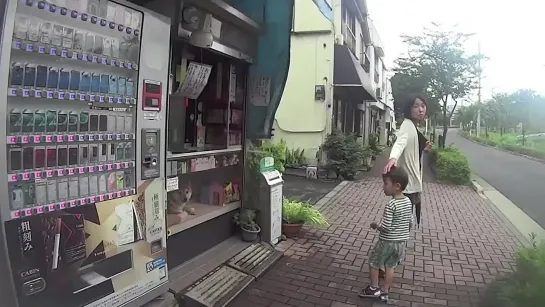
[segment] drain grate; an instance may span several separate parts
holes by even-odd
[[[255,279],[252,276],[236,270],[227,266],[221,265],[184,290],[187,291],[184,296],[185,306],[191,307],[195,306],[218,307],[222,307],[226,305],[241,291]]]
[[[282,253],[267,245],[261,244],[253,244],[232,258],[227,263],[227,265],[257,278],[259,276],[264,272],[272,265],[282,257]]]

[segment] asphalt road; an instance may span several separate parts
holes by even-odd
[[[462,150],[467,157],[473,172],[483,179],[515,204],[542,227],[545,228],[545,164],[537,162],[488,147],[471,142],[459,135],[457,129],[450,129],[447,136],[446,144],[453,144]]]

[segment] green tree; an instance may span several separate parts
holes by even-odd
[[[443,140],[445,140],[450,120],[456,109],[459,99],[465,97],[477,88],[478,77],[480,70],[478,63],[482,56],[474,54],[468,54],[463,46],[472,35],[458,31],[443,29],[433,22],[431,28],[425,28],[422,35],[413,36],[403,35],[402,39],[408,48],[407,55],[396,59],[396,73],[423,79],[427,85],[425,93],[440,102],[443,128]],[[449,111],[447,107],[449,99],[454,101],[453,108]]]

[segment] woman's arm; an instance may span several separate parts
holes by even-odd
[[[408,137],[410,126],[411,124],[409,120],[404,120],[400,127],[399,131],[396,136],[396,139],[391,151],[390,156],[389,158],[398,160],[403,152],[406,146],[408,141]]]

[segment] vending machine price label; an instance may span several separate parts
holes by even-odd
[[[93,166],[89,166],[88,169],[89,172],[91,173],[95,172],[95,167]]]
[[[27,89],[23,89],[23,93],[22,96],[25,97],[29,97],[30,95],[30,90]]]
[[[29,52],[33,51],[34,46],[31,44],[27,44],[26,47],[25,51],[26,50],[27,51],[31,51]]]
[[[59,135],[56,137],[57,141],[58,142],[64,142],[64,136],[63,135]]]
[[[89,198],[89,203],[95,203],[96,202],[96,198],[97,197],[93,196]]]
[[[98,141],[102,141],[103,139],[103,135],[102,134],[98,134],[96,137],[96,138]]]
[[[53,47],[50,49],[50,50],[49,54],[54,56],[55,54],[56,56],[57,50],[57,49]]]
[[[42,206],[38,207],[37,206],[36,211],[39,215],[40,214],[44,213],[44,207]]]
[[[43,46],[39,46],[38,49],[38,53],[44,54],[45,52],[45,47]]]
[[[16,182],[17,180],[17,174],[11,174],[9,175],[8,176],[8,181],[11,182]]]
[[[73,168],[69,168],[68,171],[68,175],[74,175],[75,173],[75,169]]]
[[[36,172],[34,174],[35,179],[41,179],[42,177],[42,172],[40,171]]]
[[[13,48],[16,49],[21,49],[21,42],[17,41],[16,41],[14,42],[13,43]]]
[[[104,58],[104,56],[101,60],[101,64],[106,65],[107,65],[107,58]]]
[[[25,180],[26,181],[31,179],[31,173],[23,173],[22,177],[24,181]]]
[[[108,103],[114,103],[114,97],[108,97]]]
[[[41,141],[41,136],[34,136],[33,139],[33,143],[40,143]]]
[[[64,176],[64,170],[62,169],[58,169],[57,172],[57,176]]]
[[[117,63],[118,62],[114,59],[112,59],[110,63],[110,65],[114,66],[118,66],[116,65]]]
[[[119,67],[124,67],[124,61],[122,61],[120,60],[118,64]]]
[[[78,141],[83,142],[85,140],[85,136],[83,135],[78,135]]]
[[[98,198],[99,201],[104,201],[105,200],[105,196],[103,195],[99,195]]]
[[[71,142],[75,141],[75,136],[73,135],[69,135],[68,137],[68,141]]]
[[[48,211],[52,212],[50,211],[54,211],[56,210],[56,206],[55,204],[51,204],[47,206],[48,210]]]
[[[111,164],[107,164],[106,167],[108,171],[111,171],[113,169],[113,165]]]
[[[88,61],[88,55],[84,53],[83,55],[82,53],[82,58],[81,56],[82,61]]]
[[[87,95],[83,94],[79,94],[79,100],[81,101],[85,101],[85,96]]]
[[[8,95],[12,96],[16,96],[17,94],[17,89],[11,88],[10,87],[8,94]]]
[[[92,56],[92,61],[93,63],[97,63],[98,61],[98,57],[95,55]]]
[[[41,91],[37,90],[34,92],[34,97],[37,98],[41,98]]]
[[[47,172],[46,170],[46,178],[52,178],[54,175],[52,170],[48,170]]]
[[[62,50],[61,53],[61,57],[66,57],[64,58],[68,57],[68,51],[66,50]]]
[[[83,167],[78,167],[78,173],[80,174],[84,174],[85,172],[85,168]]]
[[[69,96],[69,100],[75,100],[76,98],[76,94],[74,93],[70,93]]]
[[[47,135],[46,138],[46,142],[49,143],[53,142],[53,136],[49,135]]]
[[[79,204],[82,205],[88,204],[87,203],[87,199],[83,198],[79,200]]]
[[[124,99],[122,97],[118,97],[117,99],[117,103],[123,103]]]
[[[59,209],[65,209],[66,207],[66,203],[64,202],[60,202],[59,205]]]
[[[101,96],[103,95],[99,96],[99,101],[100,103],[104,103],[105,101],[105,96]]]
[[[94,135],[89,135],[88,137],[89,141],[94,141],[95,139]]]
[[[70,206],[71,207],[75,207],[77,203],[76,202],[75,200],[72,200],[69,202]]]
[[[65,98],[65,93],[63,92],[59,92],[58,95],[59,99],[64,100]]]
[[[47,91],[47,93],[46,97],[50,99],[54,97],[54,95],[52,91]]]
[[[30,137],[28,136],[23,136],[21,142],[25,144],[30,143]]]
[[[104,171],[104,166],[102,165],[98,165],[98,170],[99,172]]]
[[[8,136],[7,141],[8,144],[15,144],[17,142],[17,138],[13,136]]]

